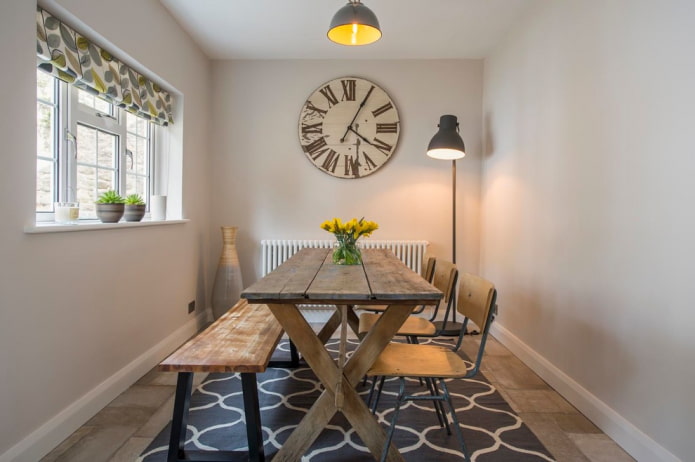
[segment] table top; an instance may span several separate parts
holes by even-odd
[[[305,304],[431,304],[441,299],[443,294],[400,261],[389,249],[362,249],[363,265],[337,265],[332,262],[332,249],[320,249],[306,248],[298,252],[272,272],[243,291],[241,297],[257,303]]]

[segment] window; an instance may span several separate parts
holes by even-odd
[[[144,118],[121,109],[111,103],[74,86],[65,83],[42,71],[37,69],[37,178],[36,203],[37,221],[52,221],[55,202],[80,202],[80,219],[96,219],[94,202],[100,194],[109,189],[114,189],[122,195],[137,194],[142,196],[148,204],[153,185],[151,167],[154,163],[154,153],[155,125]]]

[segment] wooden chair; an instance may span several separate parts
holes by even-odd
[[[428,319],[415,315],[409,316],[399,330],[396,335],[405,336],[408,342],[415,344],[419,343],[418,337],[436,337],[440,333],[433,321],[437,316],[439,308],[442,303],[446,305],[446,313],[450,311],[455,299],[455,292],[458,279],[458,270],[453,263],[443,260],[437,260],[434,270],[432,284],[443,292],[444,296],[440,304],[435,305],[432,316]],[[372,381],[369,394],[367,400],[368,406],[371,406],[372,412],[376,411],[385,379],[385,377],[374,377]],[[358,335],[362,336],[371,330],[382,314],[370,313],[362,313],[359,318]],[[441,405],[437,405],[437,415],[441,423],[445,423],[445,414]],[[436,394],[434,382],[428,379],[424,379],[425,383],[432,394]],[[422,378],[419,383],[424,383]]]
[[[458,278],[458,270],[453,263],[443,260],[437,260],[435,265],[431,282],[436,287],[443,292],[444,296],[442,302],[434,307],[433,313],[429,319],[418,316],[410,316],[400,328],[397,335],[402,336],[406,336],[410,342],[417,343],[417,337],[434,337],[438,335],[438,330],[433,321],[436,319],[441,303],[446,304],[448,313],[455,299],[455,290]],[[359,335],[364,335],[369,332],[377,321],[380,314],[374,313],[362,313],[359,318],[359,327],[358,331]],[[417,314],[415,310],[413,314]]]
[[[390,343],[380,355],[367,373],[371,377],[398,377],[400,381],[400,390],[381,460],[386,460],[401,406],[407,401],[431,400],[435,403],[438,416],[445,402],[448,406],[455,432],[466,460],[470,460],[451,399],[444,379],[470,378],[477,374],[481,363],[490,327],[496,313],[496,289],[492,283],[480,277],[468,273],[462,275],[457,310],[464,318],[456,345],[451,349],[436,345],[418,344]],[[474,362],[464,360],[458,353],[464,338],[469,319],[479,327],[481,333],[480,344]],[[406,377],[426,379],[440,385],[430,389],[431,395],[406,395]],[[444,418],[447,431],[451,435],[448,418]]]

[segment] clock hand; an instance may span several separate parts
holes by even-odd
[[[345,132],[343,136],[340,140],[341,144],[345,139],[353,124],[362,108],[365,104],[370,95],[374,88],[374,86],[372,85],[362,101],[359,106],[349,125],[347,127]]]
[[[365,142],[368,144],[373,146],[373,144],[366,138],[361,134],[355,130],[352,126],[348,126],[348,131],[352,131],[354,133]]]

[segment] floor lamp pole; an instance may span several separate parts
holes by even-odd
[[[461,323],[456,321],[456,316],[457,294],[454,292],[451,308],[452,306],[452,319],[449,321],[449,313],[447,310],[443,321],[435,321],[434,323],[439,333],[438,335],[449,336],[458,336],[461,328]],[[456,264],[456,182],[456,160],[452,158],[452,263]]]
[[[452,263],[456,264],[456,159],[453,159],[452,162],[452,220]]]

